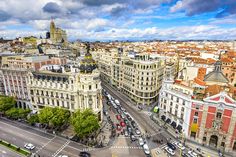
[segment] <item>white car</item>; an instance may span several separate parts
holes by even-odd
[[[150,152],[149,148],[147,144],[144,144],[143,147],[144,153],[148,155],[150,154]]]
[[[24,146],[25,148],[29,150],[32,150],[36,147],[34,145],[30,143],[26,143]]]
[[[116,99],[115,101],[116,105],[120,106],[120,102]]]
[[[166,152],[173,156],[175,155],[174,149],[173,151],[170,147],[169,149],[169,147],[165,147]]]
[[[144,141],[141,137],[137,140],[139,141],[139,145],[142,146],[144,145]]]
[[[142,133],[138,130],[140,129],[136,129],[135,131],[137,135],[140,135]]]
[[[188,151],[188,154],[192,157],[197,157],[199,155],[193,151]]]
[[[186,149],[185,148],[180,142],[173,142],[173,144],[177,147],[182,150]]]
[[[70,156],[64,155],[60,155],[57,157],[68,157]]]

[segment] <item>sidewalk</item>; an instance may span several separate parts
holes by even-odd
[[[203,146],[200,144],[196,142],[189,139],[186,139],[185,144],[188,147],[196,151],[197,153],[196,149],[199,148],[202,150],[200,151],[205,153],[201,154],[205,157],[205,156],[208,157],[218,157],[219,155],[218,156],[218,151],[208,146]],[[167,128],[167,132],[175,137],[176,133],[174,129],[170,126],[166,125],[168,129]],[[164,124],[165,123],[161,120],[157,118],[155,118],[159,124],[163,126]],[[225,153],[225,157],[230,157],[234,155],[228,154],[230,153]]]

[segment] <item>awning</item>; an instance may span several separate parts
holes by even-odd
[[[198,124],[197,123],[193,123],[191,126],[191,132],[195,132],[196,133],[198,129]]]
[[[166,121],[166,123],[170,124],[171,121],[169,117]]]
[[[164,115],[162,115],[161,118],[164,122],[166,120],[166,116]]]
[[[180,132],[182,131],[182,126],[180,125],[178,125],[176,129]]]
[[[174,120],[171,124],[171,125],[175,130],[176,126],[176,122]]]

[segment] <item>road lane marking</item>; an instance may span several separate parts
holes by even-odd
[[[52,156],[52,157],[56,157],[66,146],[70,143],[70,140],[67,140],[65,144],[64,142],[64,145],[61,146]]]
[[[35,152],[38,153],[40,151],[53,140],[57,137],[55,135],[53,138],[46,143]]]
[[[15,126],[5,123],[1,121],[0,122],[1,123],[8,126],[15,128],[19,130],[23,130],[21,131],[26,132],[32,135],[34,135],[45,139],[50,140],[50,138],[44,137],[37,134],[33,133],[29,131],[24,130]]]

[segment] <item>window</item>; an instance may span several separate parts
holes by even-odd
[[[184,99],[182,105],[185,105],[185,102]]]
[[[170,106],[174,105],[173,104],[173,102],[170,102]]]
[[[182,106],[181,111],[184,112],[184,107],[183,108]]]
[[[164,99],[164,103],[168,102],[166,101],[168,100]]]
[[[177,98],[177,102],[179,102],[179,98]]]
[[[197,116],[198,116],[198,112],[195,112],[194,115]]]
[[[193,121],[193,123],[197,123],[197,118],[194,118]]]
[[[216,117],[217,118],[221,119],[222,113],[221,112],[217,112]]]
[[[89,89],[90,91],[92,87],[90,86],[92,85],[89,85]]]

